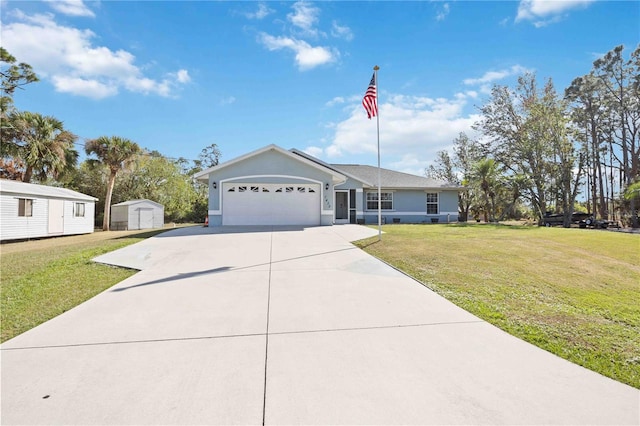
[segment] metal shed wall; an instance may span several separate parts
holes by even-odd
[[[157,203],[147,200],[134,200],[111,206],[111,228],[114,230],[128,230],[149,229],[162,228],[164,225],[164,207]],[[150,213],[152,216],[152,221],[150,226],[145,226],[141,227],[141,216],[145,217]]]

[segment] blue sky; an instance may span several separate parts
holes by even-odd
[[[519,74],[533,70],[541,81],[551,76],[559,93],[576,77],[589,73],[593,60],[622,43],[627,55],[640,41],[640,1],[543,0],[501,1],[323,2],[276,2],[66,1],[30,2],[1,0],[1,44],[20,61],[30,63],[42,80],[15,94],[17,108],[56,116],[82,140],[118,134],[169,157],[195,159],[203,147],[216,142],[222,151],[224,161],[272,143],[288,148],[299,148],[328,162],[376,164],[376,121],[368,120],[361,102],[376,63],[379,67],[379,90],[382,166],[421,175],[440,149],[450,149],[453,138],[463,131],[473,136],[472,125],[493,84],[513,85]]]

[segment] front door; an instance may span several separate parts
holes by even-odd
[[[349,219],[349,214],[348,191],[335,191],[335,223],[348,223]]]
[[[153,227],[153,210],[151,209],[140,209],[139,212],[139,229],[152,229]]]
[[[49,209],[48,216],[48,234],[51,235],[62,234],[64,231],[64,200],[49,199],[48,204]]]

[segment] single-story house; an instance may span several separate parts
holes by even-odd
[[[275,145],[269,145],[262,148],[195,174],[193,178],[208,183],[209,193],[209,226],[236,225],[327,225],[343,223],[378,223],[378,168],[364,165],[351,165],[329,164],[298,150],[287,150]],[[463,187],[427,178],[381,168],[381,204],[383,221],[387,223],[413,223],[454,222],[458,220],[458,196]]]
[[[0,183],[0,241],[78,234],[92,233],[94,229],[94,215],[97,198],[69,189],[2,179]]]
[[[156,202],[146,199],[139,199],[135,200],[131,200],[111,205],[110,226],[110,230],[132,230],[162,228],[164,225],[164,206]]]

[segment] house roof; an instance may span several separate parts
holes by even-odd
[[[97,198],[75,191],[65,188],[42,185],[2,179],[0,182],[0,193],[7,193],[20,194],[53,198],[57,198],[88,201],[94,201],[98,200]]]
[[[328,171],[334,175],[334,182],[343,182],[348,177],[362,183],[365,188],[377,188],[378,176],[378,168],[373,166],[346,164],[329,164],[306,153],[297,149],[285,150],[276,145],[269,145],[262,148],[229,161],[197,173],[193,177],[199,180],[207,180],[210,173],[270,150],[275,150],[283,154],[317,168]],[[458,185],[425,177],[380,168],[382,187],[390,189],[440,189],[459,190],[464,188]]]
[[[147,199],[133,199],[135,200],[130,200],[119,203],[112,205],[112,207],[119,206],[127,206],[137,204],[142,202],[149,203],[153,204],[159,207],[165,207],[161,204]]]
[[[230,166],[257,155],[261,154],[270,150],[276,151],[297,161],[299,161],[325,172],[329,172],[333,177],[334,182],[341,182],[345,180],[345,176],[341,173],[330,167],[323,166],[316,161],[311,160],[308,158],[297,155],[274,144],[271,144],[249,153],[213,167],[207,169],[193,175],[194,179],[206,181],[211,173]]]
[[[462,187],[458,185],[425,177],[399,172],[382,168],[380,169],[381,181],[381,186],[385,188],[391,189],[395,188],[400,189],[449,189],[453,190],[462,189]],[[378,168],[373,166],[364,165],[342,164],[332,164],[331,166],[337,170],[354,177],[365,184],[365,187],[377,187],[378,177]]]
[[[362,179],[350,174],[344,170],[340,170],[334,165],[326,163],[321,160],[314,157],[302,151],[295,149],[290,149],[293,153],[308,159],[309,160],[321,165],[325,167],[336,171],[343,174],[348,177],[356,180],[368,186],[374,186],[369,182],[365,181]]]

